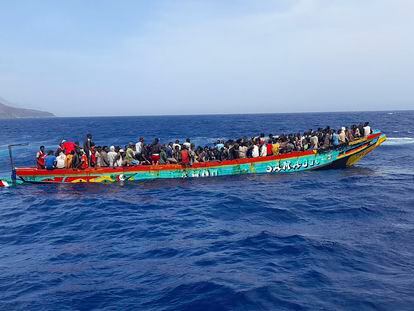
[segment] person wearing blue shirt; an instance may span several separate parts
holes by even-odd
[[[45,168],[48,170],[53,170],[56,166],[57,159],[53,152],[54,151],[49,151],[47,156],[45,158]]]

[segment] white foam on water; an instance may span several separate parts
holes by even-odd
[[[414,138],[408,137],[388,137],[384,144],[388,145],[392,145],[394,146],[399,145],[403,145],[414,144]]]

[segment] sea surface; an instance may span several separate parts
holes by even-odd
[[[125,144],[143,136],[149,141],[158,136],[164,142],[189,137],[197,144],[211,143],[220,138],[234,138],[261,133],[287,133],[327,126],[338,127],[366,121],[389,137],[387,142],[350,169],[298,173],[282,175],[257,175],[175,180],[156,180],[119,185],[26,185],[0,190],[0,310],[414,310],[414,111],[384,112],[238,115],[84,118],[66,118],[0,121],[0,175],[9,176],[8,144],[28,142],[29,146],[14,148],[15,158],[18,166],[33,164],[36,150],[42,144],[54,150],[61,139],[82,140],[89,131],[98,145]]]

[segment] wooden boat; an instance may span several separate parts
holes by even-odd
[[[84,170],[64,169],[47,170],[29,167],[15,168],[13,182],[24,183],[109,183],[129,181],[138,181],[151,179],[180,178],[191,178],[263,173],[274,174],[297,172],[309,170],[340,168],[350,167],[356,163],[386,140],[386,136],[377,130],[374,133],[365,138],[357,140],[345,146],[330,151],[318,151],[314,150],[299,152],[294,152],[272,156],[231,160],[196,163],[190,166],[186,166],[178,164],[156,165],[145,165],[111,168],[89,168]]]

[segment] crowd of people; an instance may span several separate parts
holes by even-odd
[[[116,146],[96,146],[93,141],[92,135],[88,133],[82,147],[78,142],[62,140],[57,149],[46,151],[42,145],[36,155],[37,168],[50,170],[55,168],[78,169],[85,169],[89,167],[117,167],[141,165],[180,164],[191,167],[192,163],[229,160],[244,158],[253,158],[270,156],[297,151],[315,150],[326,151],[346,145],[353,141],[370,135],[372,132],[369,122],[349,127],[343,127],[338,130],[331,129],[329,126],[315,131],[311,130],[301,133],[275,136],[271,134],[267,136],[263,133],[258,136],[250,138],[245,137],[234,140],[219,140],[212,146],[197,146],[188,138],[182,143],[178,140],[161,145],[159,138],[155,138],[150,144],[146,144],[143,137],[139,138],[137,143],[130,142],[126,147]]]

